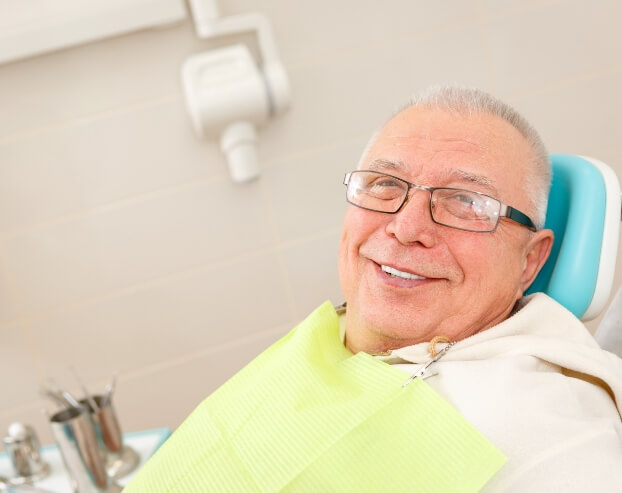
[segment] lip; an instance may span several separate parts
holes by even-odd
[[[386,263],[380,264],[375,261],[370,260],[381,282],[386,285],[397,288],[415,288],[435,281],[435,278],[430,278],[414,272],[412,272],[407,269],[402,268]],[[401,271],[406,272],[423,277],[427,277],[424,279],[405,279],[388,275],[382,270],[381,265],[384,265]]]

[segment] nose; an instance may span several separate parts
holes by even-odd
[[[391,219],[386,226],[386,231],[390,236],[394,236],[399,242],[406,245],[415,243],[419,243],[423,246],[430,247],[434,245],[436,241],[436,228],[439,226],[432,220],[430,208],[430,192],[424,189],[418,189],[413,187],[409,192],[406,202],[396,214],[392,215]]]

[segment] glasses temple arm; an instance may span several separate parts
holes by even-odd
[[[533,231],[537,231],[537,228],[534,223],[527,215],[516,209],[510,206],[505,206],[505,212],[503,210],[501,215],[527,227]]]

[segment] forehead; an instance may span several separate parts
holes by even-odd
[[[531,151],[524,137],[510,124],[498,117],[488,114],[477,114],[468,116],[436,109],[410,107],[398,114],[382,129],[363,162],[363,168],[387,167],[400,174],[404,174],[412,181],[419,180],[420,184],[435,186],[458,182],[470,182],[507,195],[510,189],[523,184],[531,156]]]

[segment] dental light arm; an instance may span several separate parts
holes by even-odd
[[[256,151],[256,133],[255,129],[286,109],[291,101],[288,78],[279,59],[270,22],[265,16],[255,13],[220,18],[215,2],[207,0],[189,0],[198,36],[202,38],[211,38],[248,32],[256,32],[261,56],[261,68],[257,66],[247,46],[240,44],[188,57],[182,68],[182,82],[188,111],[198,135],[210,137],[220,135],[221,148],[227,157],[233,179],[238,182],[249,181],[259,176],[259,166]]]

